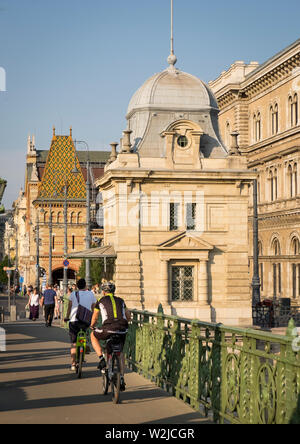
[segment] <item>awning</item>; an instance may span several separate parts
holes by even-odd
[[[110,258],[116,258],[117,256],[115,252],[114,247],[109,245],[110,246],[104,246],[96,248],[93,248],[79,252],[68,254],[68,258],[71,259],[89,259]]]

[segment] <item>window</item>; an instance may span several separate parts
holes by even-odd
[[[253,121],[254,129],[254,142],[257,142],[261,140],[261,115],[258,111],[258,113],[254,115],[254,123]]]
[[[177,140],[177,144],[182,148],[186,148],[188,145],[188,140],[186,136],[179,136]]]
[[[279,129],[279,119],[278,106],[276,103],[273,107],[272,105],[270,109],[271,119],[271,133],[272,135],[276,135],[278,133]]]
[[[281,295],[281,264],[279,263],[273,263],[273,295],[275,299],[280,293]],[[275,238],[272,244],[273,255],[277,257],[281,255],[281,250],[279,240]]]
[[[291,127],[295,127],[298,123],[298,95],[296,94],[292,97],[291,95],[289,98],[289,107],[290,121],[290,125]]]
[[[186,229],[192,231],[196,229],[196,204],[194,203],[187,203],[186,206]]]
[[[273,254],[275,256],[280,256],[281,252],[280,254],[280,244],[278,239],[276,238],[275,238],[272,244]]]
[[[294,166],[290,165],[289,164],[287,172],[288,184],[288,194],[290,198],[295,197],[298,195],[298,168],[297,164],[294,164]]]
[[[175,231],[178,230],[178,225],[180,205],[179,203],[170,203],[170,229],[171,231]]]
[[[60,211],[57,215],[57,224],[61,224],[62,222],[62,215]]]
[[[55,237],[53,234],[52,241],[52,249],[55,250]]]
[[[278,184],[277,169],[270,171],[270,196],[271,202],[274,202],[278,197]]]
[[[172,301],[193,301],[194,297],[194,266],[173,266],[172,269]]]
[[[72,249],[75,250],[75,237],[73,234],[72,239]]]
[[[294,256],[300,255],[300,242],[298,238],[296,237],[295,236],[292,240],[291,245],[291,254]]]

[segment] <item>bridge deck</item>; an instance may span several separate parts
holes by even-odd
[[[0,423],[4,424],[21,423],[51,423],[63,424],[74,423],[125,424],[197,424],[212,423],[209,419],[205,419],[182,402],[172,397],[135,373],[128,372],[126,376],[127,390],[121,394],[122,403],[116,406],[112,404],[110,396],[105,397],[100,394],[98,373],[96,369],[97,356],[93,353],[87,356],[83,379],[79,381],[74,374],[69,371],[69,345],[67,332],[57,327],[46,328],[42,322],[33,323],[25,320],[18,322],[0,325],[6,332],[6,352],[0,352]]]

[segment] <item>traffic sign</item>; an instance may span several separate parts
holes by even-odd
[[[67,267],[65,268],[69,267],[70,264],[68,260],[65,260],[63,263],[64,267]]]

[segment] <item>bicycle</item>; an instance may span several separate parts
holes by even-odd
[[[120,335],[112,335],[110,339],[109,338],[106,344],[107,354],[107,368],[102,375],[102,394],[107,395],[110,386],[111,387],[112,395],[112,399],[114,404],[118,404],[120,402],[121,374],[121,355],[123,348]]]
[[[80,330],[77,335],[76,346],[76,364],[75,362],[76,369],[76,373],[79,380],[82,376],[82,370],[87,348],[87,334],[84,330]]]

